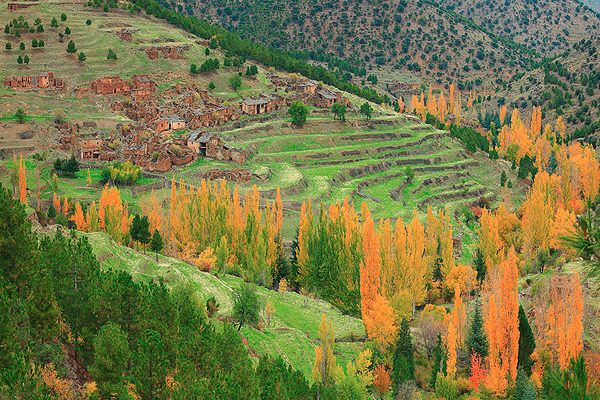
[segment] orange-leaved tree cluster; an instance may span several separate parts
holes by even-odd
[[[385,295],[385,289],[381,284],[381,260],[379,248],[379,241],[377,233],[375,232],[373,220],[370,216],[365,203],[362,203],[362,215],[365,220],[363,230],[363,245],[364,261],[361,261],[360,268],[360,283],[361,305],[362,316],[366,331],[370,339],[376,340],[383,354],[388,346],[394,341],[396,330],[394,323],[395,318],[394,311]]]
[[[487,298],[485,310],[485,320],[484,327],[488,337],[489,347],[488,367],[489,372],[486,381],[486,386],[497,394],[504,393],[508,383],[506,378],[509,374],[512,378],[516,379],[519,341],[519,329],[517,293],[518,276],[517,261],[517,255],[512,247],[506,257],[499,265],[498,270],[487,275],[486,290],[485,297]]]

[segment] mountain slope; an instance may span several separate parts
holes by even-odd
[[[465,17],[469,18],[498,35],[502,35],[512,40],[549,55],[561,53],[582,39],[590,39],[600,34],[600,17],[597,13],[575,0],[549,0],[541,1],[515,0],[503,2],[478,1],[472,2],[457,0],[441,0],[440,4],[452,10]]]
[[[515,74],[526,71],[537,56],[513,43],[495,35],[454,13],[430,3],[416,0],[386,1],[380,3],[337,1],[318,3],[304,1],[295,3],[279,0],[273,2],[261,0],[232,4],[210,0],[205,0],[192,6],[195,14],[247,38],[284,50],[300,52],[301,56],[315,60],[330,61],[332,56],[348,61],[360,67],[369,68],[377,67],[407,71],[415,71],[429,78],[449,81],[474,82],[491,89],[496,79],[510,80]],[[355,80],[360,82],[368,72],[362,71],[361,77]]]

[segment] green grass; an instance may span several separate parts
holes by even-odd
[[[250,347],[259,354],[269,354],[273,356],[280,356],[295,368],[303,372],[309,381],[318,338],[318,331],[322,312],[333,322],[335,337],[343,337],[351,335],[364,336],[365,332],[361,319],[343,315],[329,303],[324,301],[305,297],[294,292],[279,293],[259,286],[258,293],[264,305],[269,298],[276,309],[271,325],[259,330],[246,326],[242,327],[241,332],[247,339]],[[148,282],[162,277],[170,288],[180,284],[191,284],[203,300],[215,295],[220,307],[218,315],[230,315],[232,311],[231,292],[242,282],[240,278],[228,275],[224,278],[200,271],[196,268],[179,260],[159,255],[157,263],[154,254],[149,252],[145,254],[126,247],[116,245],[109,236],[103,233],[76,233],[87,236],[103,269],[123,270],[131,273],[136,281]],[[338,365],[344,365],[355,358],[362,348],[362,343],[336,343],[335,349],[341,353],[337,355]]]

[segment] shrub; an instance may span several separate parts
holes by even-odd
[[[130,161],[126,161],[123,163],[118,161],[108,168],[103,169],[101,175],[103,180],[112,181],[116,184],[121,184],[128,185],[135,184],[141,177],[141,170],[139,166],[134,166]]]

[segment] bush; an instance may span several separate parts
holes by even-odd
[[[116,184],[131,185],[136,183],[141,177],[141,170],[139,166],[135,166],[129,161],[125,161],[124,163],[117,161],[111,166],[107,168],[103,169],[101,175],[103,180],[107,181],[111,181]]]
[[[447,377],[443,374],[438,372],[435,387],[436,397],[443,398],[447,400],[452,400],[456,398],[456,384],[451,378]]]
[[[67,20],[67,15],[64,13],[62,13],[60,19],[61,17],[61,21],[63,21],[63,22]]]
[[[12,46],[10,42],[7,42],[5,46],[6,51],[7,50],[11,50],[12,48]]]

